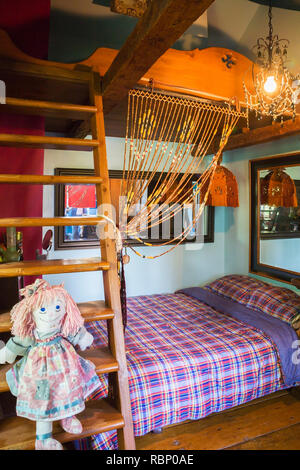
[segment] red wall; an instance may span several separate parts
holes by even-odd
[[[49,22],[50,14],[50,0],[0,0],[0,27],[6,30],[12,39],[19,48],[28,54],[41,59],[47,59],[48,55]]]
[[[0,0],[0,28],[5,29],[18,47],[28,54],[38,58],[46,59],[48,54],[49,21],[50,13],[50,0]],[[41,186],[29,185],[2,185],[0,187],[0,217],[25,216],[42,216],[43,195]],[[33,174],[43,174],[44,150],[0,147],[0,173]],[[0,133],[18,133],[44,135],[44,119],[37,117],[0,114]],[[35,250],[41,248],[42,234],[42,228],[22,228],[23,234],[24,259],[35,259]],[[27,283],[33,280],[27,278]]]

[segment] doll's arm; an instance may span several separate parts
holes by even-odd
[[[13,363],[17,356],[24,356],[27,351],[29,346],[33,345],[33,340],[30,338],[26,338],[22,339],[16,336],[10,339],[6,344],[0,351],[0,364],[9,363]]]
[[[0,350],[0,364],[10,363],[10,364],[14,362],[16,358],[17,355],[13,353],[5,346]]]
[[[92,344],[94,339],[92,335],[88,332],[84,326],[83,325],[75,336],[71,338],[71,337],[68,338],[71,343],[75,346],[78,345],[81,350],[83,351]]]

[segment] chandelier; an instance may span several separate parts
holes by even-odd
[[[269,19],[269,35],[265,38],[258,38],[257,42],[253,49],[256,56],[256,61],[258,68],[253,67],[252,72],[252,86],[253,92],[249,91],[244,81],[243,84],[248,109],[255,111],[257,117],[261,119],[263,115],[271,116],[274,122],[280,117],[283,123],[283,115],[292,116],[295,120],[296,112],[296,103],[299,90],[299,82],[300,74],[292,76],[285,65],[287,58],[287,51],[289,44],[289,40],[285,39],[279,39],[278,35],[273,35],[272,14],[271,0],[270,2],[268,15]]]

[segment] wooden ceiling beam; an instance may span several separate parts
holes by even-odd
[[[127,96],[129,90],[137,84],[138,82],[152,66],[182,35],[194,21],[200,17],[215,0],[152,0],[148,8],[105,73],[102,80],[102,88],[104,112],[106,115],[119,103]],[[83,138],[90,133],[90,126],[89,119],[80,123],[74,123],[70,129],[69,134],[78,138]]]
[[[240,134],[232,135],[229,139],[227,144],[224,150],[226,151],[258,144],[263,143],[298,134],[300,133],[300,116],[297,116],[294,122],[292,119],[285,121],[282,126],[281,123],[276,123],[263,127],[254,129]]]
[[[141,18],[105,74],[102,81],[103,90],[104,112],[108,113],[114,106],[125,98],[129,89],[136,85],[136,84],[156,61],[163,54],[176,42],[193,22],[201,16],[213,2],[215,0],[152,0],[148,8],[142,18]]]

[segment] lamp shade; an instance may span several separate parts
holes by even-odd
[[[283,169],[279,168],[274,168],[263,178],[260,181],[260,188],[261,204],[266,205],[280,207],[297,207],[298,205],[296,190],[295,184],[293,180]]]
[[[211,206],[239,207],[238,185],[235,177],[231,171],[222,165],[218,165],[215,170],[212,180],[203,185],[201,192],[201,200],[203,200],[209,185],[210,184],[209,192],[207,200],[206,205]]]

